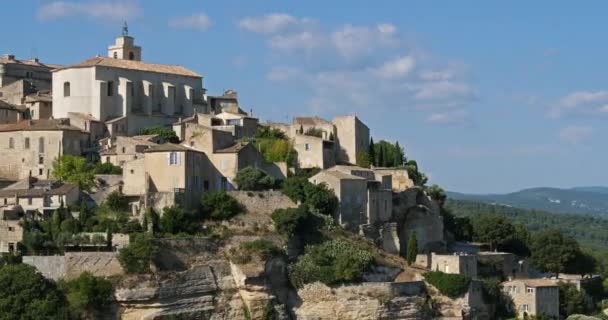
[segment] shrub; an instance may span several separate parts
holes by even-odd
[[[461,296],[467,292],[470,284],[471,278],[467,276],[458,274],[449,274],[438,271],[431,271],[423,274],[424,278],[432,285],[438,289],[440,293],[447,296],[451,298],[456,298]]]
[[[48,319],[67,319],[67,312],[65,298],[61,291],[57,288],[54,282],[43,277],[34,267],[23,264],[10,264],[0,267],[0,318],[5,319],[38,319],[42,317]]]
[[[304,135],[317,137],[322,139],[324,131],[321,129],[314,127],[310,127],[312,128],[308,128],[304,133]]]
[[[124,270],[128,273],[146,273],[150,272],[150,263],[152,258],[158,251],[158,247],[152,238],[149,234],[133,234],[130,244],[119,251],[118,259]]]
[[[152,127],[150,128],[145,128],[141,130],[140,130],[139,134],[142,135],[158,135],[162,138],[167,142],[174,143],[180,143],[179,139],[176,134],[171,128],[165,127]]]
[[[370,155],[366,152],[358,152],[356,155],[356,164],[361,167],[364,168],[369,168],[371,164]]]
[[[90,272],[84,272],[79,277],[67,282],[60,282],[60,286],[66,293],[72,318],[90,318],[96,312],[100,312],[112,302],[113,296],[113,290],[112,283],[105,278],[93,276]]]
[[[257,139],[286,139],[286,137],[284,133],[280,130],[275,128],[272,128],[267,126],[260,125],[257,129],[254,137]]]
[[[215,192],[207,193],[202,196],[201,203],[201,210],[204,216],[216,220],[227,220],[240,213],[242,209],[238,201],[228,194],[222,191],[223,192]]]
[[[356,247],[352,243],[342,240],[335,240],[312,246],[306,247],[306,253],[300,257],[296,263],[290,266],[289,277],[292,284],[296,287],[300,287],[305,284],[319,281],[329,285],[332,284],[357,280],[369,268],[373,261],[373,255],[369,251]]]
[[[114,191],[112,192],[107,195],[105,203],[111,210],[118,211],[124,211],[128,210],[128,205],[129,205],[127,197],[118,191]]]
[[[192,234],[197,232],[199,225],[196,220],[197,220],[194,214],[187,212],[182,208],[178,206],[173,206],[171,207],[164,207],[162,215],[159,222],[160,231],[167,234],[172,234],[185,233]]]
[[[307,178],[300,176],[294,176],[286,179],[283,183],[282,192],[295,202],[300,202],[307,205],[312,209],[315,209],[324,214],[333,215],[337,207],[339,202],[333,191],[328,188],[326,184],[320,184],[316,185],[309,182]]]
[[[260,258],[265,259],[281,254],[282,250],[276,246],[273,242],[265,239],[257,239],[255,240],[249,241],[241,243],[238,250],[232,250],[231,253],[232,257],[231,257],[234,262],[241,264],[247,263],[251,261],[252,256],[256,256]]]
[[[256,147],[261,150],[265,160],[269,162],[285,162],[290,165],[294,160],[296,154],[290,141],[282,139],[255,139]]]
[[[265,172],[256,168],[252,167],[247,167],[238,171],[234,181],[235,181],[238,186],[240,190],[256,191],[265,190],[271,189],[274,183],[272,178]]]
[[[94,171],[91,164],[87,162],[86,158],[77,156],[69,155],[65,154],[57,158],[53,162],[53,175],[63,181],[70,183],[78,184],[80,189],[85,190],[90,190],[95,185],[94,176]]]
[[[104,163],[99,162],[94,164],[94,174],[122,174],[122,168],[118,166],[113,165],[113,164],[108,162]]]

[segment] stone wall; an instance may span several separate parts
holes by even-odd
[[[250,192],[248,191],[230,191],[229,194],[235,198],[240,204],[244,206],[245,210],[250,213],[257,213],[270,215],[275,210],[281,208],[295,208],[298,206],[291,199],[279,191]]]
[[[64,278],[69,280],[77,277],[84,272],[89,272],[97,276],[110,276],[124,273],[118,261],[116,252],[69,252],[62,256],[23,256],[23,263],[31,265],[37,268],[44,277],[55,280]]]

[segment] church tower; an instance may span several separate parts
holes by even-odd
[[[115,44],[108,47],[108,56],[112,58],[119,59],[141,61],[141,47],[134,44],[134,38],[128,35],[128,27],[126,21],[123,26],[121,36],[117,37],[115,41]]]

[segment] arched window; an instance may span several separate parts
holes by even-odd
[[[117,52],[114,52],[113,54],[113,58],[116,59],[118,58]]]
[[[133,52],[129,52],[129,60],[134,60],[135,56],[134,58],[134,53]]]
[[[64,97],[69,97],[70,95],[70,82],[64,82]]]

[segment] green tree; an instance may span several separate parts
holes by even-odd
[[[112,283],[105,278],[93,276],[90,272],[84,272],[78,277],[67,282],[61,282],[60,286],[66,293],[67,299],[69,303],[69,307],[72,318],[96,318],[96,314],[103,312],[104,308],[108,307],[112,301],[113,297],[113,290]]]
[[[150,265],[152,258],[158,253],[158,247],[151,235],[147,234],[133,234],[130,244],[119,251],[118,259],[124,270],[128,273],[146,273],[150,272]]]
[[[385,154],[384,149],[384,145],[382,144],[378,144],[377,146],[378,150],[377,155],[378,153],[378,166],[381,167],[385,167],[386,165]]]
[[[322,239],[322,235],[321,231],[324,225],[324,221],[317,216],[311,213],[309,209],[306,205],[302,205],[297,208],[276,209],[271,215],[275,228],[278,233],[290,238],[298,239],[303,245],[309,243],[316,243]]]
[[[252,191],[267,190],[273,187],[274,183],[273,179],[265,172],[259,169],[250,166],[245,168],[238,171],[234,180],[238,186],[239,190],[250,190]]]
[[[70,155],[63,155],[53,160],[53,175],[58,178],[66,182],[71,183],[78,184],[82,190],[90,190],[94,185],[94,171],[91,164],[87,162],[86,158]]]
[[[375,155],[375,150],[373,137],[370,137],[370,140],[368,152],[368,156],[370,164],[375,165],[373,166],[378,166]]]
[[[108,194],[106,198],[105,203],[111,210],[118,211],[124,211],[128,210],[129,203],[127,197],[123,195],[120,191],[113,191]]]
[[[305,185],[304,190],[305,198],[303,203],[309,206],[309,208],[318,210],[320,213],[333,216],[333,215],[337,208],[339,201],[333,191],[329,189],[325,183],[321,183],[316,185],[309,182],[309,183]]]
[[[438,289],[442,294],[447,296],[451,298],[456,298],[461,296],[466,293],[469,288],[471,278],[467,276],[459,274],[449,274],[438,271],[431,271],[423,274],[425,280]]]
[[[400,146],[398,140],[395,144],[395,151],[393,163],[393,166],[399,166],[403,165],[404,159],[404,152],[402,148]]]
[[[473,223],[474,241],[489,243],[492,250],[496,249],[500,245],[504,244],[512,238],[515,231],[515,229],[512,223],[504,217],[496,214],[483,214],[476,218]]]
[[[41,317],[48,319],[68,319],[68,312],[64,296],[52,281],[46,279],[31,266],[24,264],[11,264],[0,267],[0,318],[10,320],[15,319],[41,319]]]
[[[447,196],[445,192],[439,185],[435,184],[431,185],[433,186],[428,187],[425,191],[429,197],[430,197],[434,200],[437,201],[440,206],[443,206],[446,200],[447,200]]]
[[[139,134],[142,135],[157,135],[161,137],[164,141],[171,143],[179,143],[180,141],[178,137],[174,131],[170,128],[166,127],[152,127],[150,128],[145,128],[140,130]]]
[[[238,201],[227,193],[222,191],[220,192],[214,192],[206,193],[202,196],[201,203],[201,210],[204,217],[216,220],[227,220],[240,213],[242,209]]]
[[[358,152],[356,155],[356,164],[360,167],[365,168],[369,168],[371,163],[371,162],[369,158],[369,154],[366,152]]]
[[[118,166],[116,166],[109,162],[108,162],[103,163],[99,162],[94,164],[94,173],[97,174],[122,174],[122,168]]]
[[[565,271],[568,265],[572,263],[580,253],[580,249],[578,243],[571,237],[565,236],[558,230],[553,229],[539,232],[532,236],[531,245],[532,263],[542,271],[548,272],[552,272],[557,274]]]
[[[281,189],[282,193],[289,197],[289,198],[295,202],[304,202],[306,195],[305,190],[305,186],[311,184],[306,177],[296,176],[289,177],[284,180]]]
[[[590,297],[583,290],[579,291],[574,284],[560,282],[558,283],[559,289],[559,311],[561,316],[566,317],[573,314],[587,314],[593,311],[593,303]]]
[[[192,214],[187,212],[182,208],[178,206],[174,206],[170,207],[166,207],[163,209],[163,213],[160,219],[160,231],[166,234],[176,234],[183,233],[194,234],[199,228],[200,224],[196,221],[196,217]]]
[[[408,239],[407,246],[406,259],[408,263],[408,265],[412,265],[415,261],[418,253],[418,245],[415,231],[412,231]]]

